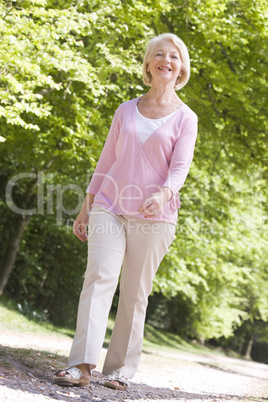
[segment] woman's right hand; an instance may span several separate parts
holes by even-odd
[[[94,201],[94,197],[96,197],[92,194],[88,193],[85,198],[80,212],[73,225],[73,234],[77,236],[82,242],[87,241],[87,225],[89,220],[89,216],[91,209],[91,207]]]
[[[74,222],[73,227],[73,234],[77,236],[82,242],[87,241],[87,226],[89,219],[89,214],[82,211],[81,211],[78,216]]]

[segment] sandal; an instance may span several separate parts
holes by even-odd
[[[128,383],[128,379],[126,377],[117,375],[110,375],[108,378],[108,379],[104,384],[106,387],[118,390],[124,391],[126,390],[128,386],[127,381]]]
[[[82,373],[81,370],[76,367],[73,367],[65,369],[61,369],[56,372],[56,376],[54,378],[54,383],[55,383],[62,386],[85,386],[89,384],[89,379],[84,377],[82,377]],[[65,371],[65,375],[63,376],[58,376],[58,374],[63,371]],[[71,376],[71,378],[65,376],[67,375],[67,374]]]

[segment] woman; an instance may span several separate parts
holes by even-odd
[[[173,34],[163,34],[149,41],[144,58],[143,69],[143,82],[151,88],[144,96],[123,103],[117,109],[103,150],[91,181],[81,210],[74,224],[73,232],[82,241],[88,240],[88,263],[78,309],[77,328],[69,359],[69,369],[60,370],[56,375],[55,382],[62,385],[84,385],[88,383],[92,371],[96,366],[104,339],[109,311],[121,271],[119,304],[113,332],[103,368],[103,374],[109,376],[104,385],[113,388],[124,390],[127,385],[127,380],[134,376],[141,356],[144,324],[148,297],[151,292],[153,278],[160,263],[174,238],[177,218],[177,210],[180,206],[178,191],[182,186],[187,176],[193,155],[197,132],[197,117],[193,111],[179,99],[175,91],[181,88],[187,83],[190,73],[190,64],[188,52],[183,42]]]

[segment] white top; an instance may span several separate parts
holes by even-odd
[[[165,123],[171,116],[177,112],[177,110],[176,110],[172,113],[162,118],[157,119],[153,119],[147,118],[140,114],[140,113],[137,106],[136,109],[136,127],[138,136],[142,144],[148,139],[150,135]]]

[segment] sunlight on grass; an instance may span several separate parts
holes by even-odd
[[[23,315],[14,304],[3,300],[0,304],[0,330],[7,332],[36,334],[46,336],[54,336],[55,334],[63,339],[73,337],[74,331],[69,329],[58,327],[48,322],[37,322]],[[161,330],[155,328],[147,324],[145,326],[145,334],[143,346],[143,350],[146,352],[153,353],[168,352],[172,353],[181,351],[186,352],[208,354],[222,354],[222,352],[218,350],[212,350],[204,346],[192,342],[188,342],[177,335]],[[114,317],[110,316],[108,322],[107,330],[105,336],[104,347],[107,348],[108,346],[114,324]]]
[[[32,320],[20,313],[19,309],[15,305],[9,302],[0,302],[0,330],[19,332],[35,333],[47,335],[54,333],[58,333],[63,335],[74,336],[74,331],[68,329],[57,327],[50,323],[46,322],[36,322]]]

